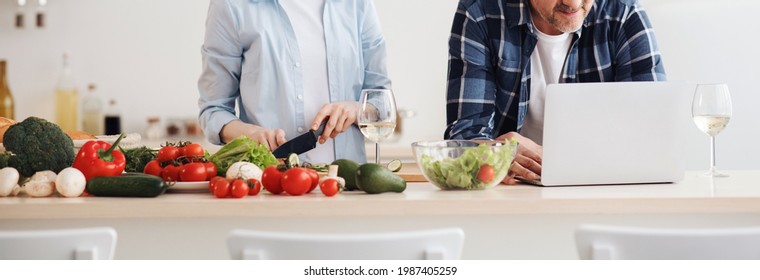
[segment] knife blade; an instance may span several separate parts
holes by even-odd
[[[272,154],[277,158],[285,158],[292,153],[301,154],[315,148],[317,144],[319,137],[323,132],[326,125],[327,119],[325,119],[320,125],[318,129],[316,130],[311,129],[307,132],[296,137],[284,143],[273,151]]]

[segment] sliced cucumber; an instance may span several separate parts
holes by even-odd
[[[291,153],[285,160],[285,164],[288,169],[296,167],[300,167],[300,160],[297,154],[293,153]]]
[[[401,160],[397,159],[394,159],[387,164],[387,169],[393,172],[397,172],[401,170],[402,166],[402,164]]]

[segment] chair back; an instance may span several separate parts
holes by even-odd
[[[667,259],[690,260],[698,260],[707,259],[711,260],[736,259],[760,259],[760,227],[707,229],[664,229],[642,228],[596,225],[582,225],[575,231],[576,244],[580,259],[606,259],[663,260]]]
[[[100,227],[96,228],[87,228],[52,230],[6,231],[0,231],[0,259],[9,260],[100,260],[113,259],[117,235],[115,229],[108,227]]]
[[[312,259],[331,260],[337,259],[356,260],[368,260],[386,259],[390,260],[417,259],[460,259],[464,238],[464,231],[460,228],[444,228],[439,229],[382,233],[360,234],[325,234],[274,232],[250,230],[233,230],[227,239],[228,250],[232,259],[301,259],[308,260]]]

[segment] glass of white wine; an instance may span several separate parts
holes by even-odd
[[[361,107],[358,113],[357,122],[361,131],[366,138],[375,143],[375,163],[380,165],[379,142],[391,136],[395,128],[397,121],[397,112],[395,100],[392,90],[388,89],[366,89],[361,91],[361,97],[359,102]]]
[[[699,129],[710,136],[711,162],[710,170],[705,175],[713,177],[727,177],[727,175],[719,172],[716,167],[715,142],[715,136],[721,132],[728,124],[732,114],[732,107],[730,93],[726,84],[698,84],[693,98],[692,109],[692,114],[694,122]]]

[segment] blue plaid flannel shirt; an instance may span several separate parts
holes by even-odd
[[[447,95],[447,126],[444,139],[492,139],[511,131],[519,132],[527,112],[530,95],[530,58],[537,42],[528,0],[460,0],[454,19],[449,44],[449,61]],[[573,34],[573,40],[565,62],[561,83],[632,81],[664,81],[666,77],[652,27],[645,12],[636,0],[596,0],[581,28]]]

